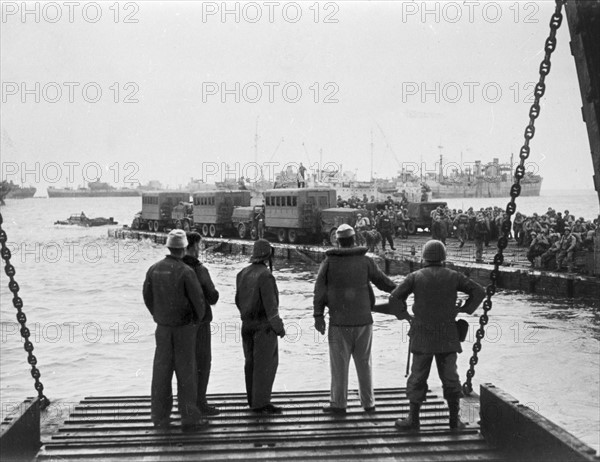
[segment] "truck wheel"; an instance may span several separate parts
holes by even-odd
[[[191,229],[190,222],[187,220],[186,219],[183,223],[183,230],[187,232],[189,232]]]
[[[147,224],[148,231],[152,232],[153,230],[153,221],[148,221]]]
[[[246,239],[247,235],[247,228],[245,224],[243,223],[239,223],[238,228],[238,236],[242,239]]]
[[[329,236],[329,240],[332,246],[336,246],[337,244],[337,239],[336,234],[337,228],[334,228],[330,231]]]
[[[207,224],[203,224],[201,230],[203,236],[206,237],[209,235],[209,229]]]
[[[294,229],[289,229],[287,235],[288,241],[292,244],[294,244],[298,242],[298,238],[299,238],[298,232]]]
[[[410,221],[406,224],[407,233],[409,234],[413,234],[413,235],[417,233],[417,228],[414,222]]]
[[[159,223],[158,221],[154,221],[153,226],[153,228],[154,232],[158,232],[159,230]]]
[[[209,228],[209,233],[210,237],[215,237],[217,233],[217,232],[216,228],[214,224],[211,224]]]
[[[258,238],[258,230],[256,226],[253,226],[250,231],[250,236],[252,240],[257,240]]]
[[[287,238],[287,233],[285,229],[281,228],[278,231],[278,239],[280,243],[285,243]]]
[[[183,228],[182,226],[182,222],[180,220],[176,220],[175,224],[175,228],[177,229],[181,229]]]

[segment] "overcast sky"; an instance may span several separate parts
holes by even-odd
[[[554,2],[442,3],[429,2],[229,3],[230,13],[223,15],[221,2],[146,2],[82,4],[70,8],[66,3],[29,4],[31,11],[23,16],[22,2],[3,2],[1,44],[2,110],[2,176],[17,181],[24,168],[30,170],[25,182],[43,189],[48,185],[64,186],[70,179],[75,186],[100,175],[103,181],[159,180],[172,186],[185,183],[192,177],[213,181],[223,179],[223,162],[251,177],[254,169],[243,165],[255,161],[255,131],[258,123],[258,161],[268,171],[290,162],[302,162],[313,171],[319,162],[332,162],[366,180],[371,174],[371,132],[374,145],[373,170],[378,177],[392,177],[403,165],[412,170],[421,161],[432,171],[442,152],[445,162],[509,160],[511,152],[517,157],[527,123],[531,92],[536,81]],[[585,126],[580,115],[581,100],[566,20],[561,27],[532,148],[530,169],[544,176],[543,189],[593,189],[591,157]]]

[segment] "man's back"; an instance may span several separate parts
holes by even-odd
[[[179,259],[169,255],[162,260],[151,266],[147,273],[143,289],[143,294],[145,303],[157,324],[168,326],[179,326],[188,324],[195,320],[194,309],[200,317],[204,316],[204,297],[194,271]],[[193,303],[197,303],[195,309]]]
[[[240,312],[242,321],[264,322],[268,322],[268,310],[277,310],[278,304],[278,291],[275,280],[269,270],[264,264],[258,263],[253,263],[242,270],[237,274],[236,281],[236,289],[235,302]]]
[[[439,265],[430,265],[407,276],[394,292],[398,294],[400,299],[405,299],[410,293],[414,294],[413,312],[416,318],[426,322],[446,322],[455,318],[457,313],[456,304],[458,291],[471,295],[473,299],[470,305],[466,305],[460,310],[471,314],[481,302],[485,294],[481,286],[457,271],[449,269]]]
[[[370,282],[374,283],[379,289],[390,292],[396,285],[377,267],[372,259],[366,256],[367,249],[363,247],[351,247],[347,248],[331,249],[327,251],[327,257],[320,267],[315,287],[315,306],[319,312],[323,312],[324,306],[328,306],[332,325],[364,325],[372,323],[371,309],[375,301],[373,292]]]

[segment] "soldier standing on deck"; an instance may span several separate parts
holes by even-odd
[[[210,373],[212,356],[211,351],[211,333],[210,324],[213,318],[211,306],[217,303],[219,297],[219,293],[216,289],[213,283],[208,270],[198,259],[200,252],[201,235],[196,232],[189,232],[187,235],[188,245],[186,250],[186,254],[183,258],[183,262],[193,269],[200,283],[205,299],[206,312],[204,317],[200,320],[196,344],[196,358],[198,377],[198,390],[197,405],[203,415],[218,415],[219,411],[216,407],[211,406],[207,403],[206,394]]]
[[[346,413],[349,363],[353,357],[358,377],[361,403],[366,412],[375,412],[375,406],[371,368],[371,353],[373,322],[371,311],[376,302],[371,283],[380,289],[389,293],[395,288],[395,284],[380,270],[372,259],[366,256],[367,248],[354,246],[354,229],[346,224],[342,224],[337,229],[336,236],[340,247],[326,251],[327,257],[320,266],[315,285],[313,305],[314,309],[315,329],[324,335],[326,324],[324,317],[325,305],[329,308],[330,325],[328,334],[331,375],[331,388],[330,405],[323,408],[323,412],[339,415]]]
[[[447,400],[450,412],[449,424],[451,429],[460,428],[465,425],[460,422],[459,417],[461,386],[457,370],[457,353],[462,352],[455,321],[458,312],[472,314],[486,296],[482,286],[457,271],[445,268],[443,264],[446,258],[446,248],[440,241],[430,240],[424,245],[422,254],[423,268],[408,275],[391,294],[390,301],[395,298],[401,302],[406,311],[405,301],[410,294],[414,294],[413,316],[409,333],[411,337],[410,348],[414,358],[410,375],[407,382],[407,394],[410,404],[408,418],[396,420],[396,427],[402,430],[416,430],[420,428],[419,411],[428,389],[427,381],[433,359],[435,358],[439,375],[442,382],[444,398]],[[459,309],[456,304],[458,291],[468,294],[469,298]]]
[[[275,279],[266,264],[272,265],[272,248],[269,242],[263,239],[259,239],[254,244],[251,260],[251,264],[237,274],[235,302],[240,312],[242,321],[242,338],[245,361],[245,378],[248,403],[253,412],[264,414],[278,414],[282,412],[280,408],[271,404],[271,393],[278,365],[278,336],[283,338],[285,334],[283,322],[279,316],[278,308],[279,304],[278,291]]]
[[[305,173],[306,169],[300,161],[300,163],[298,171],[297,184],[298,182],[298,188],[304,188],[305,186]]]
[[[205,316],[205,296],[193,270],[182,261],[188,243],[184,230],[173,230],[168,235],[166,244],[171,254],[149,268],[143,287],[143,296],[145,304],[157,325],[155,334],[156,346],[153,367],[151,394],[151,418],[155,427],[165,429],[170,426],[170,416],[173,402],[172,385],[173,370],[176,374],[178,385],[178,406],[181,416],[182,430],[186,432],[199,430],[207,425],[208,421],[201,418],[201,414],[197,406],[197,367],[195,354],[198,323]]]

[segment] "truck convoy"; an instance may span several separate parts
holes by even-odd
[[[251,192],[244,190],[217,190],[196,192],[191,195],[187,192],[159,191],[143,192],[142,197],[142,209],[134,218],[131,228],[135,230],[163,231],[170,229],[196,230],[204,236],[217,237],[228,236],[254,240],[260,237],[275,239],[282,243],[290,243],[309,242],[320,243],[324,241],[335,242],[335,233],[338,227],[344,223],[355,226],[360,209],[336,207],[336,190],[329,188],[281,188],[265,190],[263,205],[250,206]]]

